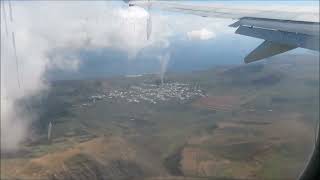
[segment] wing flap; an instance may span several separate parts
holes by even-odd
[[[256,61],[279,54],[297,48],[296,46],[292,46],[290,45],[277,43],[270,41],[265,41],[255,49],[249,54],[244,58],[245,63],[250,63]]]

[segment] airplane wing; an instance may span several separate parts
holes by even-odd
[[[225,4],[208,4],[204,5],[198,4],[191,4],[186,2],[154,1],[143,1],[128,1],[129,6],[138,6],[150,9],[150,7],[168,11],[178,12],[196,15],[204,17],[226,18],[237,19],[237,21],[229,26],[237,28],[235,33],[256,38],[264,39],[265,41],[245,57],[244,61],[248,63],[263,59],[300,47],[312,50],[319,51],[319,7],[309,8],[301,7],[297,9],[297,7],[291,7],[275,6],[271,7],[231,5],[226,6]],[[150,30],[146,31],[150,34]]]

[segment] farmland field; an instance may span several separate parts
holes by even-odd
[[[156,74],[128,77],[123,76],[101,79],[60,81],[52,82],[50,92],[42,99],[34,98],[26,100],[32,102],[32,107],[40,113],[39,120],[32,125],[36,129],[23,145],[20,151],[2,154],[1,165],[1,179],[151,179],[285,179],[296,179],[303,168],[313,147],[316,124],[319,119],[319,60],[313,56],[286,55],[279,61],[276,57],[265,62],[247,65],[223,67],[189,73],[168,73],[163,84],[159,83],[159,78]],[[51,121],[53,130],[49,141],[47,137],[48,125]]]

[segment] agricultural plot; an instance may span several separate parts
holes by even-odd
[[[205,179],[295,179],[303,167],[313,147],[315,124],[319,119],[318,113],[319,103],[319,80],[313,77],[319,73],[317,62],[311,60],[301,61],[298,56],[282,61],[273,61],[245,66],[233,66],[186,74],[169,74],[163,84],[157,83],[157,75],[146,75],[134,77],[116,77],[107,79],[95,80],[61,81],[55,83],[47,98],[43,100],[41,107],[35,99],[33,105],[38,108],[40,119],[35,125],[37,132],[32,138],[22,144],[19,152],[2,154],[1,165],[1,179],[139,179],[161,180],[188,179],[192,180]],[[52,132],[51,141],[47,141],[47,129],[49,122],[52,122]],[[304,76],[296,76],[298,72],[303,72]]]

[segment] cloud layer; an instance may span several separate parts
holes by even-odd
[[[133,59],[140,50],[146,47],[151,46],[162,48],[169,45],[168,37],[172,35],[173,30],[167,26],[169,17],[158,14],[153,15],[153,33],[148,41],[146,38],[146,20],[149,15],[144,9],[137,7],[131,7],[123,6],[120,1],[106,1],[85,2],[79,1],[75,2],[69,1],[29,1],[25,2],[17,1],[11,1],[12,11],[12,21],[10,17],[9,1],[2,2],[1,19],[1,30],[1,125],[1,149],[5,151],[10,151],[18,149],[19,145],[32,133],[32,128],[30,129],[31,122],[37,120],[37,115],[33,111],[18,103],[20,100],[34,95],[39,96],[44,92],[50,88],[44,78],[47,69],[53,68],[76,71],[81,64],[77,54],[72,54],[81,50],[111,48],[117,49],[127,54],[129,59]],[[13,45],[13,33],[14,33],[17,52],[17,58],[16,60]]]
[[[40,96],[46,90],[50,88],[44,79],[45,74],[47,69],[54,68],[76,71],[78,67],[81,63],[75,54],[62,53],[58,52],[74,52],[74,50],[102,48],[106,48],[111,47],[121,49],[130,56],[134,57],[138,50],[148,44],[138,35],[143,33],[144,18],[149,15],[142,8],[125,8],[118,5],[113,8],[111,6],[113,2],[97,2],[93,3],[81,2],[62,2],[58,1],[46,2],[12,2],[12,9],[13,21],[10,21],[8,0],[2,4],[5,11],[1,11],[1,27],[6,27],[1,29],[1,121],[1,148],[5,151],[10,151],[18,149],[19,145],[31,134],[30,127],[31,122],[37,119],[37,115],[31,110],[26,108],[26,105],[18,104],[19,100],[33,95]],[[13,46],[13,34],[14,34],[17,53],[16,59]]]

